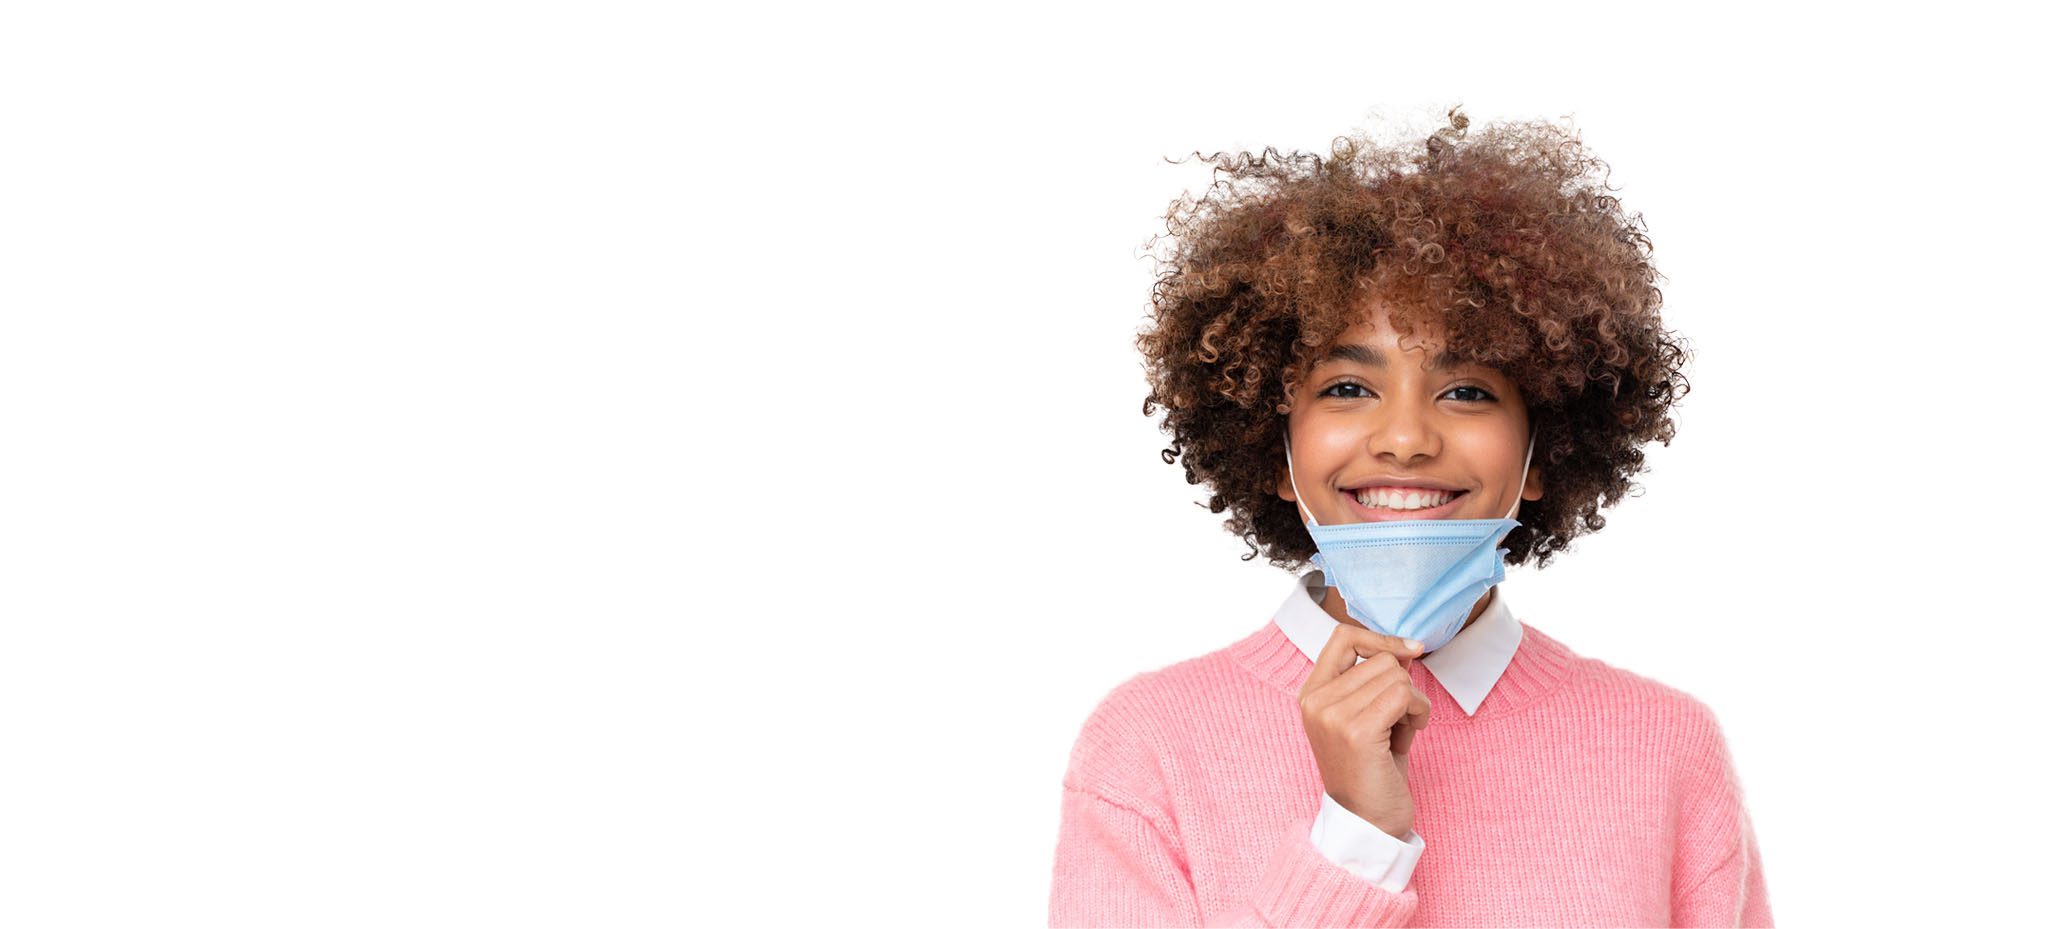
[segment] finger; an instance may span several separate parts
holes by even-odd
[[[1375,741],[1386,741],[1391,728],[1404,717],[1408,704],[1405,693],[1412,685],[1409,675],[1390,661],[1377,657],[1355,671],[1340,678],[1329,687],[1348,685],[1354,687],[1347,695],[1326,705],[1319,713],[1326,726],[1360,732],[1368,732],[1378,737]],[[1354,676],[1367,679],[1357,684],[1345,679]]]
[[[1303,685],[1302,694],[1315,690],[1364,659],[1379,653],[1393,653],[1398,658],[1412,658],[1420,655],[1420,644],[1399,637],[1387,636],[1360,627],[1339,623],[1317,658],[1311,674]]]
[[[1354,662],[1380,653],[1392,654],[1405,668],[1409,661],[1422,655],[1422,644],[1414,640],[1382,634],[1363,627],[1340,623],[1336,635],[1347,636],[1352,652],[1357,657]]]
[[[1426,696],[1411,684],[1408,704],[1402,720],[1395,725],[1390,742],[1390,751],[1397,755],[1404,755],[1409,752],[1416,733],[1428,725],[1431,707]]]
[[[1310,692],[1304,687],[1303,706],[1308,709],[1336,704],[1365,687],[1369,686],[1384,673],[1400,670],[1395,657],[1390,652],[1377,654],[1345,670],[1320,688]]]
[[[1392,729],[1389,742],[1390,753],[1397,757],[1407,755],[1410,751],[1415,734],[1415,729],[1403,723],[1397,723]]]

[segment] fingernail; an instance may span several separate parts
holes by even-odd
[[[1406,647],[1411,650],[1421,650],[1421,643],[1411,639],[1403,639],[1403,642]]]

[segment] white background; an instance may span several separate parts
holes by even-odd
[[[1477,120],[1569,117],[1648,225],[1665,280],[1666,319],[1698,352],[1676,444],[1654,450],[1644,492],[1547,570],[1510,573],[1515,612],[1583,653],[1685,689],[1717,710],[1743,778],[1780,923],[1961,924],[2000,918],[2031,889],[2038,836],[2041,618],[2030,584],[2040,512],[2041,143],[2029,29],[1966,3],[1914,10],[1519,5],[776,6],[691,14],[674,4],[16,4],[0,22],[0,921],[13,925],[632,925],[834,923],[1043,925],[1066,754],[1087,711],[1122,679],[1221,647],[1263,624],[1291,580],[1244,552],[1159,453],[1134,347],[1152,271],[1138,251],[1172,198],[1207,175],[1166,157],[1263,145],[1319,151],[1375,114],[1424,126],[1458,102]]]

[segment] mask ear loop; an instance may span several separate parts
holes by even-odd
[[[1291,457],[1291,438],[1289,433],[1283,429],[1283,447],[1285,452],[1291,489],[1295,492],[1297,506],[1306,517],[1311,526],[1319,525],[1306,505],[1295,481]],[[1532,461],[1536,433],[1534,428],[1525,454],[1525,462],[1517,494],[1508,514],[1505,518],[1512,519],[1518,514],[1522,499],[1521,494],[1526,488],[1526,477]]]
[[[1536,433],[1532,426],[1532,433],[1527,451],[1525,455],[1525,462],[1521,482],[1513,505],[1505,518],[1512,519],[1517,515],[1522,501],[1522,493],[1526,488],[1526,478],[1532,459]]]
[[[1283,428],[1283,444],[1285,450],[1291,489],[1295,491],[1297,507],[1306,515],[1310,526],[1315,526],[1319,525],[1307,507],[1295,481],[1291,458],[1291,444],[1289,433]]]

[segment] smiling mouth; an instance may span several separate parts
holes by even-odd
[[[1343,492],[1361,510],[1372,515],[1398,515],[1424,517],[1438,516],[1452,504],[1465,495],[1467,491],[1448,491],[1430,488],[1372,487]]]

